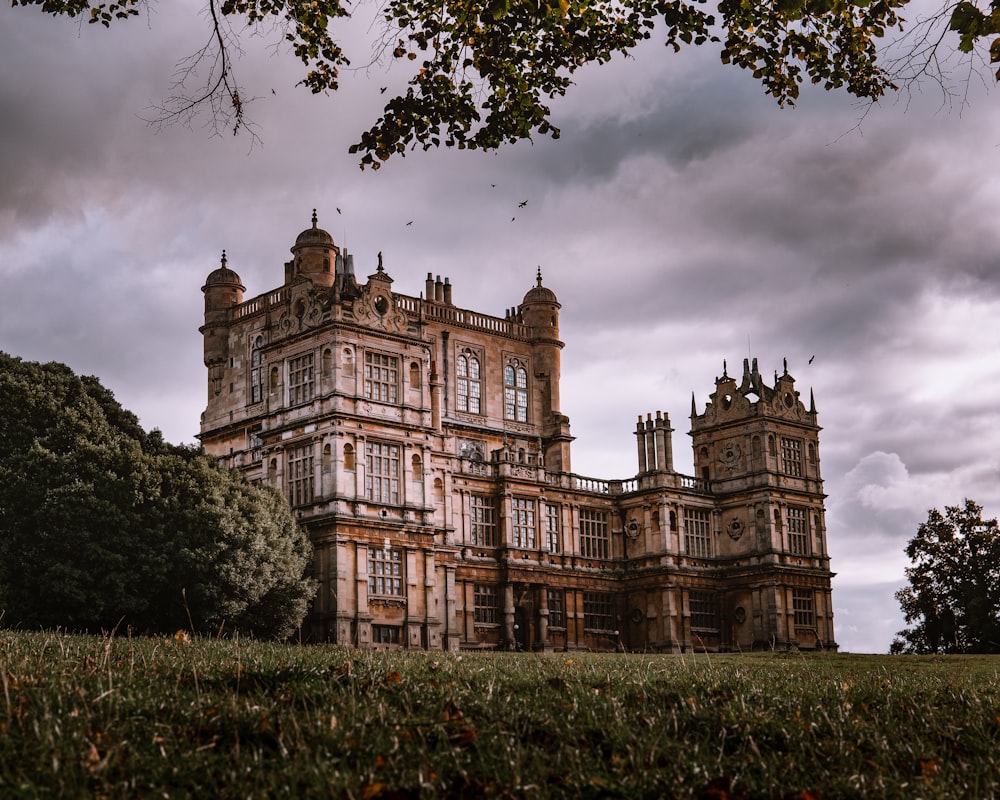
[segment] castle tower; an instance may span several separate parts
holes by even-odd
[[[773,386],[763,382],[755,359],[744,359],[741,383],[728,375],[726,366],[702,415],[692,403],[691,427],[696,475],[717,499],[718,555],[738,564],[743,579],[730,585],[725,613],[731,618],[749,619],[753,624],[734,628],[732,646],[775,646],[834,647],[823,487],[819,464],[817,412],[811,396],[808,409],[802,401],[785,361],[782,375],[775,373]]]
[[[209,369],[209,385],[214,394],[218,394],[219,388],[226,362],[229,357],[229,330],[231,322],[231,310],[242,302],[245,289],[238,274],[227,267],[227,256],[223,250],[220,266],[209,274],[202,289],[205,297],[204,325],[198,329],[203,335],[204,363]]]
[[[331,235],[325,230],[318,228],[318,219],[314,208],[312,218],[312,226],[299,234],[291,250],[294,259],[286,265],[285,284],[289,283],[297,276],[303,276],[312,281],[315,285],[329,287],[334,284],[337,260],[340,252]]]
[[[538,418],[542,424],[542,434],[547,468],[555,472],[570,472],[570,443],[574,440],[569,431],[569,419],[560,412],[561,351],[564,345],[559,339],[559,311],[561,307],[554,292],[543,286],[540,267],[536,277],[536,285],[526,293],[518,310],[518,317],[528,329],[532,346],[534,379],[538,388]]]

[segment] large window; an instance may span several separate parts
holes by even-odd
[[[795,477],[801,477],[803,473],[802,462],[802,444],[800,440],[786,437],[782,437],[780,441],[781,447],[781,460],[782,464],[781,468],[783,473]]]
[[[814,627],[815,623],[814,594],[812,590],[796,588],[793,591],[793,603],[794,623],[796,627]]]
[[[608,594],[593,592],[584,592],[584,627],[589,630],[610,631],[615,630],[615,617],[612,596]]]
[[[809,555],[809,543],[806,525],[806,512],[805,508],[788,507],[786,511],[788,538],[788,547],[790,552],[797,555]]]
[[[527,371],[517,358],[510,360],[505,367],[504,372],[505,419],[521,422],[527,422]]]
[[[685,534],[685,551],[690,556],[700,558],[707,558],[712,556],[711,538],[710,511],[703,509],[696,509],[686,508],[684,512]]]
[[[564,596],[562,590],[556,589],[547,589],[547,604],[549,613],[548,622],[550,627],[560,628],[565,627],[564,602]]]
[[[398,445],[367,441],[366,446],[366,464],[365,487],[366,498],[370,501],[380,503],[399,504],[399,467],[400,449]]]
[[[545,517],[546,547],[549,552],[556,553],[560,551],[560,524],[559,517],[560,507],[556,505],[545,504]]]
[[[386,625],[372,624],[372,643],[378,645],[399,645],[401,641],[401,626]]]
[[[495,585],[475,584],[474,589],[474,622],[480,624],[496,624],[498,616],[498,591]]]
[[[309,402],[313,399],[314,391],[314,357],[312,352],[298,357],[288,360],[289,378],[289,405],[296,405]]]
[[[313,448],[311,443],[297,447],[290,448],[287,452],[287,479],[289,503],[293,506],[303,505],[313,501],[314,493],[314,463]]]
[[[481,367],[480,360],[477,355],[467,348],[458,357],[456,363],[457,385],[457,402],[459,411],[477,414],[482,413],[481,400]]]
[[[266,383],[266,368],[265,359],[263,351],[263,341],[262,337],[258,336],[255,341],[251,352],[250,391],[250,401],[252,404],[261,402],[264,395],[264,390]]]
[[[514,547],[529,549],[535,549],[535,500],[522,498],[512,498],[512,542]]]
[[[380,549],[370,548],[368,558],[368,569],[369,595],[393,597],[400,597],[404,596],[402,569],[402,549]]]
[[[606,512],[589,509],[580,509],[580,552],[584,557],[595,558],[608,558],[610,549],[610,537]]]
[[[701,591],[691,591],[689,597],[690,616],[692,629],[719,631],[720,626],[719,619],[718,599],[714,593]]]
[[[364,371],[365,397],[371,400],[386,403],[398,403],[398,377],[399,361],[397,357],[374,352],[366,351]]]
[[[496,547],[496,532],[494,503],[491,497],[479,495],[470,495],[471,543],[475,545],[490,547]]]

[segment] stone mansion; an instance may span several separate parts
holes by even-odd
[[[297,236],[279,287],[245,300],[240,276],[223,259],[206,280],[203,334],[208,396],[199,438],[208,453],[283,491],[313,543],[318,592],[302,630],[303,639],[367,648],[576,650],[731,651],[771,648],[836,649],[815,402],[804,403],[786,366],[769,385],[748,358],[738,379],[723,370],[701,414],[693,396],[690,421],[696,476],[673,470],[671,421],[665,413],[645,414],[634,427],[638,473],[625,479],[587,478],[572,473],[570,425],[560,399],[559,301],[538,274],[520,302],[498,317],[454,306],[450,281],[428,275],[420,297],[396,293],[381,258],[374,272],[359,281],[350,256],[318,225],[314,211],[312,225]]]

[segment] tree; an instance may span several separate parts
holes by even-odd
[[[963,506],[946,507],[944,516],[936,509],[932,509],[905,550],[913,565],[905,570],[909,585],[895,593],[909,627],[899,632],[891,647],[893,653],[933,653],[942,648],[947,652],[1000,653],[1000,530],[996,519],[983,521],[981,507],[967,498]]]
[[[105,631],[123,624],[144,631],[172,631],[192,625],[199,631],[214,632],[224,625],[265,636],[285,638],[301,623],[315,588],[312,580],[304,577],[312,558],[310,540],[295,523],[287,503],[275,489],[250,485],[240,472],[224,469],[194,448],[168,445],[156,431],[149,435],[95,378],[78,378],[65,365],[27,363],[0,353],[0,603],[6,624]]]
[[[686,45],[718,44],[722,61],[749,70],[781,105],[794,103],[804,79],[828,89],[844,87],[856,97],[875,100],[896,87],[899,75],[915,81],[938,66],[938,49],[949,28],[958,35],[957,50],[968,55],[1000,32],[1000,4],[947,3],[939,14],[918,22],[911,48],[887,70],[880,62],[879,44],[889,31],[902,29],[901,11],[910,0],[716,0],[713,6],[702,0],[433,0],[388,0],[378,7],[383,19],[373,63],[387,57],[410,65],[406,92],[386,99],[382,115],[350,149],[361,156],[361,167],[378,168],[381,162],[415,147],[493,148],[537,134],[559,137],[547,102],[566,93],[574,72],[585,64],[606,62],[616,54],[626,55],[656,30],[675,51]],[[205,47],[180,63],[177,94],[164,102],[158,122],[187,118],[207,104],[216,122],[234,131],[249,130],[246,111],[252,95],[236,81],[232,52],[240,46],[234,23],[254,31],[269,25],[278,28],[291,51],[307,68],[300,83],[316,94],[337,90],[340,70],[351,62],[336,38],[336,21],[354,14],[346,0],[207,0],[208,31]],[[15,6],[40,6],[45,13],[82,17],[105,26],[137,15],[150,0],[11,0]],[[1000,61],[1000,37],[987,45],[991,62]],[[200,74],[209,76],[195,88],[186,85]]]

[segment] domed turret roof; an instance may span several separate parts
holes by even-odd
[[[295,243],[295,247],[313,245],[334,245],[333,237],[325,230],[318,228],[316,211],[314,208],[312,218],[312,227],[301,232],[298,236]]]
[[[228,268],[227,261],[226,252],[223,250],[220,267],[212,271],[206,279],[205,286],[217,285],[222,284],[230,285],[234,284],[243,286],[240,276],[234,271]]]
[[[553,291],[542,285],[542,280],[540,268],[537,273],[536,285],[527,292],[523,300],[523,304],[543,302],[541,303],[558,303],[557,297]]]

